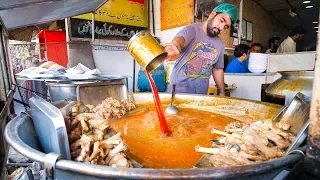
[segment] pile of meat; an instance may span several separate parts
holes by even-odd
[[[249,164],[256,162],[260,162],[283,156],[286,149],[290,146],[296,136],[288,132],[290,125],[289,123],[274,123],[270,120],[262,121],[263,120],[254,122],[249,125],[246,125],[239,122],[232,122],[225,128],[225,132],[214,129],[212,131],[213,134],[221,135],[221,138],[215,141],[212,148],[208,148],[197,146],[195,151],[206,153],[213,154],[209,160],[213,167],[221,167],[242,165]]]
[[[135,104],[125,101],[119,101],[112,98],[107,98],[102,103],[97,106],[89,105],[85,105],[80,102],[73,102],[61,109],[62,114],[64,115],[70,147],[72,159],[81,162],[85,162],[93,164],[106,165],[114,167],[132,167],[132,162],[126,157],[125,153],[128,149],[123,140],[120,133],[113,132],[108,123],[109,120],[119,118],[125,115],[126,113],[135,108]]]

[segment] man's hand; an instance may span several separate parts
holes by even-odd
[[[184,37],[180,36],[176,36],[172,41],[173,42],[164,45],[165,49],[165,50],[168,54],[167,58],[164,60],[169,61],[174,61],[178,59],[180,55],[181,51],[185,45],[185,41]]]
[[[181,50],[173,43],[167,43],[169,44],[165,44],[165,50],[168,54],[167,58],[164,60],[169,61],[175,61],[180,56],[180,52]]]

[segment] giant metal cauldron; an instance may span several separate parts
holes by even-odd
[[[37,138],[32,119],[27,114],[22,114],[13,120],[6,126],[5,133],[5,137],[9,144],[16,150],[25,156],[33,160],[43,163],[48,170],[53,171],[53,175],[55,179],[110,179],[120,178],[121,179],[209,179],[214,178],[243,179],[272,179],[285,168],[293,165],[303,159],[302,155],[293,154],[270,161],[250,165],[229,167],[211,168],[166,169],[136,168],[115,168],[97,165],[86,164],[68,160],[60,159],[56,154],[44,154]],[[175,103],[178,107],[184,104],[190,105],[195,104],[199,106],[214,106],[215,113],[222,113],[227,116],[237,119],[269,119],[274,117],[280,110],[282,106],[278,105],[260,102],[224,97],[197,95],[186,95],[178,94],[175,99]],[[153,106],[153,99],[151,93],[134,93],[133,95],[136,105],[148,105]],[[169,105],[170,94],[164,93],[160,95],[163,105]],[[240,109],[247,110],[245,114],[239,115]]]

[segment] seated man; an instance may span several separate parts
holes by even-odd
[[[249,46],[244,44],[239,44],[235,49],[234,54],[235,58],[230,62],[226,68],[225,72],[228,73],[249,73],[249,71],[247,67],[245,67],[245,61],[249,58],[249,54],[250,48]]]
[[[253,53],[261,53],[263,49],[263,46],[259,43],[254,43],[251,45],[250,52]],[[248,60],[244,62],[246,68],[248,69],[249,62],[249,58]]]
[[[261,53],[263,49],[263,46],[259,43],[253,43],[251,46],[250,52],[257,53]]]

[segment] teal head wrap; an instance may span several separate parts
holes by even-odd
[[[223,3],[214,8],[214,10],[215,12],[224,13],[228,15],[229,15],[230,19],[231,19],[232,23],[236,23],[238,19],[238,11],[237,7],[231,4],[225,3]]]

